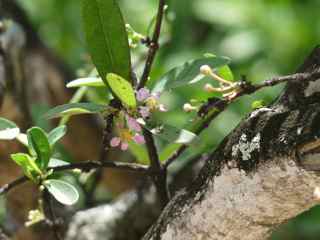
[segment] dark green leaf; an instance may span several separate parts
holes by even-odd
[[[118,97],[123,104],[129,107],[134,108],[136,107],[136,100],[134,90],[131,84],[120,76],[116,74],[111,73],[107,75],[107,81],[114,94]]]
[[[65,205],[72,205],[78,201],[79,197],[78,190],[70,184],[64,181],[59,180],[55,179],[49,179],[44,182],[44,185],[47,189],[54,197],[56,200]]]
[[[174,88],[183,86],[188,84],[192,84],[199,81],[204,77],[200,73],[200,67],[203,65],[209,65],[211,68],[216,69],[228,64],[230,61],[230,59],[223,57],[207,57],[187,62],[183,65],[175,68],[169,71],[169,72],[162,76],[160,80],[156,84],[152,91],[155,92],[161,92],[164,90],[168,90]]]
[[[63,126],[60,126],[52,130],[48,135],[48,139],[51,146],[51,147],[55,145],[56,141],[57,142],[65,135],[67,131],[67,127],[65,125],[61,125]]]
[[[37,157],[36,160],[36,165],[42,170],[46,170],[48,165],[51,154],[51,150],[47,135],[41,128],[37,127],[33,127],[27,131],[27,135],[29,147],[30,147],[31,151],[35,153]]]
[[[83,0],[83,21],[87,45],[93,61],[103,81],[108,73],[116,73],[129,81],[131,78],[131,64],[130,53],[127,34],[126,32],[125,25],[121,12],[116,0]]]
[[[0,118],[0,140],[12,140],[16,138],[19,135],[20,131],[16,124],[6,119],[2,118]]]
[[[59,117],[76,115],[83,114],[92,114],[101,112],[105,110],[105,106],[92,103],[71,103],[69,104],[61,105],[54,108],[49,111],[45,114],[45,117],[50,119]]]

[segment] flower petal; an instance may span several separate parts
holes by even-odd
[[[140,115],[141,113],[142,118],[146,118],[150,116],[150,109],[147,107],[140,107],[139,110]]]
[[[122,140],[118,137],[113,137],[110,142],[110,146],[112,147],[116,147],[119,146],[119,145],[121,141]]]
[[[145,144],[145,140],[143,136],[138,134],[136,134],[133,138],[134,141],[138,144]]]
[[[143,101],[149,97],[150,97],[150,93],[149,89],[145,88],[141,88],[137,93],[136,96],[138,101],[142,102]]]
[[[140,124],[136,121],[137,120],[129,116],[127,116],[127,122],[130,130],[136,131],[139,132],[142,130]]]
[[[128,144],[127,142],[122,142],[121,145],[121,149],[122,151],[126,151],[127,150],[129,145]]]

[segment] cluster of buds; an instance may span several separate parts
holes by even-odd
[[[28,216],[28,220],[29,221],[25,222],[25,226],[28,227],[29,227],[40,222],[45,220],[45,216],[44,216],[43,212],[38,209],[34,210],[30,210]]]
[[[141,105],[139,108],[139,112],[142,118],[144,119],[148,118],[151,114],[151,113],[156,111],[165,112],[167,111],[166,107],[163,104],[159,103],[160,93],[150,93],[149,89],[145,88],[141,88],[141,89],[137,91],[136,97],[138,101]]]
[[[232,82],[225,79],[219,76],[212,70],[210,66],[206,65],[202,65],[200,69],[200,73],[213,79],[214,80],[219,82],[220,86],[221,87],[214,87],[210,84],[205,84],[204,89],[205,91],[210,93],[215,92],[222,93],[224,98],[231,100],[235,97],[236,97],[240,90],[241,90],[238,82]]]

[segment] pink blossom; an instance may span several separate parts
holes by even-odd
[[[137,95],[136,93],[137,100],[141,102],[145,100],[149,97],[150,97],[150,93],[149,89],[145,88],[140,88],[142,89],[138,90]]]
[[[110,142],[110,146],[112,147],[116,147],[119,146],[119,145],[121,141],[122,140],[118,137],[113,137]]]
[[[134,141],[138,144],[145,144],[145,140],[143,136],[138,134],[136,134],[133,138]]]
[[[157,100],[159,100],[161,95],[161,92],[155,92],[151,94],[153,95],[152,96]]]
[[[129,128],[130,129],[134,131],[140,132],[142,130],[140,124],[136,121],[137,120],[127,115],[127,117],[126,115],[127,121]]]
[[[122,142],[121,145],[121,149],[122,151],[126,151],[127,150],[129,145],[128,144],[127,142]]]

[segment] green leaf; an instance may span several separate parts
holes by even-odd
[[[199,139],[194,133],[189,131],[185,129],[179,129],[173,126],[166,124],[162,124],[149,130],[150,132],[161,139],[167,142],[179,144],[192,144],[196,143]]]
[[[118,97],[123,104],[129,107],[134,108],[136,107],[136,100],[134,90],[131,84],[123,78],[120,76],[116,74],[111,73],[107,75],[107,81],[114,94]]]
[[[93,61],[100,75],[103,80],[108,73],[115,73],[126,79],[131,80],[131,63],[128,39],[123,18],[120,9],[116,0],[83,0],[83,4],[82,15],[85,34],[87,45]]]
[[[13,124],[13,122],[3,118],[0,118],[0,140],[12,140],[16,138],[19,135],[20,131],[20,130],[14,122]]]
[[[30,156],[30,155],[22,153],[17,153],[15,154],[11,154],[11,158],[21,167],[25,175],[30,179],[34,181],[36,181],[36,177],[42,174],[40,169],[38,167],[35,162],[35,159]]]
[[[67,127],[64,125],[58,127],[53,129],[48,135],[48,139],[51,147],[55,145],[66,133],[67,131]]]
[[[55,179],[49,179],[44,182],[44,185],[47,189],[54,197],[56,200],[65,205],[72,205],[78,201],[79,197],[78,190],[70,184],[64,181],[59,180]]]
[[[53,158],[51,158],[49,162],[48,167],[52,168],[55,167],[64,166],[69,165],[69,162],[64,161],[59,159]]]
[[[48,111],[45,115],[45,117],[49,119],[54,118],[68,116],[83,114],[93,114],[101,112],[105,110],[106,108],[105,106],[92,103],[69,103],[71,104],[66,104],[58,106]]]
[[[28,141],[27,135],[22,133],[20,133],[16,138],[20,143],[27,147],[29,146]]]
[[[230,59],[225,57],[207,57],[199,59],[187,62],[183,65],[175,68],[171,70],[167,73],[163,75],[159,81],[158,80],[152,91],[155,92],[160,92],[174,88],[179,87],[186,85],[195,83],[203,79],[203,77],[200,73],[200,67],[203,65],[209,65],[211,68],[216,69],[226,65],[230,62]]]
[[[74,80],[70,82],[65,86],[68,88],[73,88],[86,86],[89,87],[106,87],[106,85],[102,80],[101,78],[91,77],[87,77],[89,78],[81,78]]]
[[[46,170],[50,159],[51,154],[51,150],[47,135],[41,128],[37,127],[33,127],[27,131],[28,144],[32,153],[34,152],[35,153],[37,157],[36,162],[37,166],[42,170]]]
[[[227,65],[220,67],[217,71],[218,75],[226,80],[230,81],[234,81],[234,76],[229,66]]]
[[[134,142],[135,141],[130,141],[129,144],[130,154],[131,152],[134,156],[137,162],[143,164],[149,164],[150,162],[147,150],[146,151],[145,145],[141,145]]]

